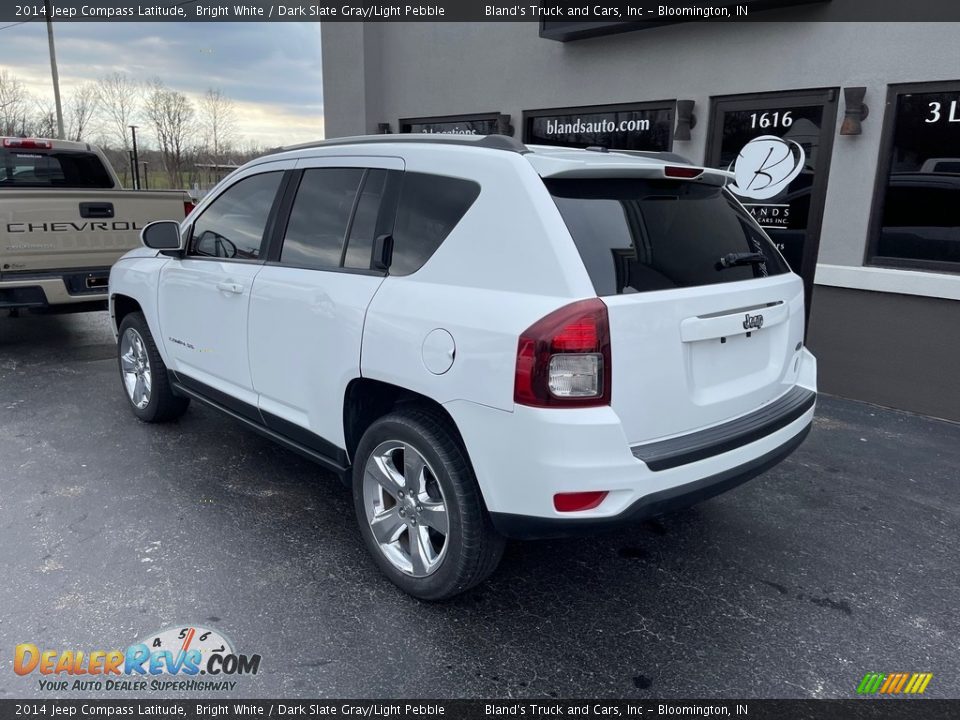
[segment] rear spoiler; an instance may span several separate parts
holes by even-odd
[[[679,179],[722,187],[735,176],[731,172],[710,168],[680,164],[650,164],[633,162],[629,163],[613,162],[595,162],[576,164],[565,160],[556,162],[553,168],[549,158],[541,158],[537,168],[539,175],[544,178],[630,178],[657,179]]]

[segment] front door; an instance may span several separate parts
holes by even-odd
[[[713,98],[706,163],[710,166],[732,171],[736,177],[727,186],[766,231],[782,253],[793,271],[803,278],[809,314],[810,299],[817,260],[821,225],[837,109],[837,89],[771,93]]]
[[[162,340],[173,370],[182,375],[186,384],[201,383],[221,400],[228,396],[255,408],[256,397],[252,389],[247,348],[247,326],[250,294],[254,279],[263,266],[261,252],[270,216],[284,174],[281,167],[266,171],[261,165],[256,173],[239,179],[206,205],[193,223],[185,257],[169,261],[161,271],[158,308]]]

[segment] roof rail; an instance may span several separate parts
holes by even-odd
[[[417,143],[443,144],[476,147],[508,151],[523,154],[531,151],[516,138],[503,135],[458,135],[434,133],[401,133],[345,137],[281,147],[271,150],[268,154],[304,149],[366,144]]]

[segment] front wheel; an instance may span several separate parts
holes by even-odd
[[[167,369],[159,353],[144,316],[138,311],[125,316],[119,328],[118,349],[118,360],[122,385],[133,412],[138,418],[146,422],[165,422],[179,417],[187,410],[189,399],[175,395],[170,387]]]
[[[424,600],[442,600],[460,593],[480,583],[493,572],[501,557],[505,542],[493,529],[469,461],[446,420],[426,411],[411,409],[393,413],[378,420],[366,431],[357,449],[353,471],[353,489],[355,508],[364,541],[381,571],[405,592]]]

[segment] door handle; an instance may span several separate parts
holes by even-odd
[[[241,294],[244,289],[243,285],[233,282],[218,282],[216,286],[220,291],[236,294]]]

